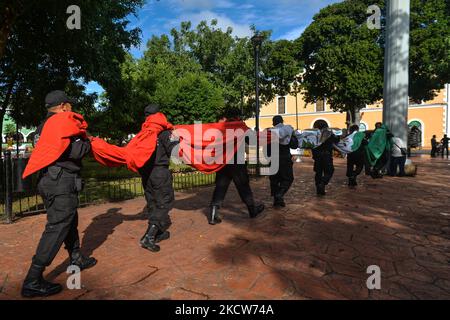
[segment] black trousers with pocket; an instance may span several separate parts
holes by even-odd
[[[169,214],[170,211],[173,207],[175,199],[173,185],[173,180],[172,173],[168,166],[154,166],[148,173],[142,176],[142,181],[145,192],[146,203],[147,202],[149,225],[155,224],[159,229],[161,233],[165,231],[171,226],[171,220]]]
[[[229,186],[232,180],[233,181],[241,199],[244,203],[248,206],[254,205],[254,200],[252,191],[250,187],[250,182],[248,173],[247,168],[245,164],[226,164],[221,170],[216,173],[215,187],[211,204],[216,206],[221,207],[226,195]]]
[[[279,170],[275,175],[271,175],[270,178],[271,196],[282,198],[287,192],[291,186],[294,180],[293,167],[293,163],[291,158],[284,157],[280,157]]]
[[[334,168],[332,152],[326,151],[313,151],[314,166],[315,178],[315,182],[316,186],[321,185],[319,184],[328,185],[334,173]]]
[[[81,180],[77,174],[68,173],[61,169],[57,176],[52,177],[47,173],[42,176],[38,184],[38,190],[42,197],[47,211],[47,223],[38,245],[35,256],[33,258],[33,263],[42,266],[49,266],[64,243],[69,253],[80,249],[80,243],[78,231],[78,214],[77,209],[79,202],[78,197],[78,193],[81,189]]]
[[[347,167],[346,176],[349,178],[355,178],[361,173],[363,169],[365,164],[365,160],[364,149],[362,146],[361,148],[347,155]]]

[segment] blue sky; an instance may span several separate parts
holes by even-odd
[[[233,28],[233,34],[240,37],[251,36],[250,25],[254,24],[259,30],[273,30],[272,40],[285,39],[292,40],[298,38],[311,21],[314,15],[322,8],[332,3],[341,2],[336,0],[148,0],[143,8],[138,12],[137,17],[130,17],[130,28],[139,27],[142,31],[142,38],[140,47],[132,48],[131,52],[133,56],[140,57],[145,49],[147,41],[154,35],[170,34],[172,28],[179,28],[181,21],[191,21],[193,26],[197,25],[200,21],[218,19],[218,26],[224,30],[229,26]],[[90,82],[85,90],[89,93],[102,91],[101,87],[95,82]]]

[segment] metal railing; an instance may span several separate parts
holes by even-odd
[[[1,161],[1,166],[0,175],[1,179],[0,188],[0,219],[6,219],[6,223],[11,223],[14,219],[29,215],[45,212],[45,210],[41,196],[37,193],[37,179],[35,174],[29,183],[25,188],[18,186],[20,178],[17,172],[20,166],[15,164],[14,159],[11,159],[10,153],[5,153],[5,157]],[[84,189],[79,193],[80,205],[81,207],[99,203],[121,201],[132,199],[138,197],[143,196],[144,192],[140,176],[134,176],[126,178],[115,178],[113,173],[109,177],[98,179],[92,178],[86,179]],[[173,186],[176,191],[187,191],[195,188],[214,184],[215,178],[215,174],[206,174],[193,170],[186,170],[173,172]]]

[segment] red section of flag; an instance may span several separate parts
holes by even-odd
[[[86,139],[86,130],[88,126],[82,115],[71,112],[61,112],[52,116],[46,121],[37,144],[24,171],[23,176],[24,180],[28,176],[54,163],[62,155],[69,145],[72,137],[80,136]]]
[[[145,122],[143,123],[141,131],[124,147],[120,147],[109,144],[101,139],[97,138],[93,138],[92,143],[92,152],[95,159],[100,163],[106,166],[113,167],[125,165],[132,171],[137,172],[139,168],[143,167],[145,163],[149,160],[156,148],[158,134],[165,130],[172,130],[173,126],[168,122],[164,114],[160,113],[156,113],[147,117]]]
[[[231,162],[237,151],[245,141],[245,137],[246,133],[249,129],[243,121],[212,123],[197,125],[179,125],[175,127],[175,133],[180,136],[180,147],[179,156],[188,164],[198,170],[205,173],[211,173],[216,172],[223,168],[226,164]]]

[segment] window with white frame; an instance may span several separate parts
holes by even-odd
[[[286,98],[284,97],[278,97],[278,114],[285,114],[286,112]]]

